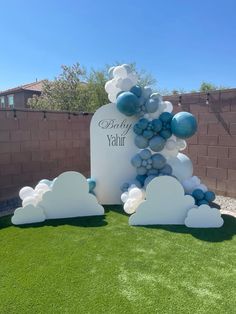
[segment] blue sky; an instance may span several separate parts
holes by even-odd
[[[165,0],[161,1],[149,0],[109,0],[57,0],[38,1],[30,0],[10,0],[6,1],[0,0],[1,18],[0,37],[1,41],[0,60],[0,90],[13,87],[39,79],[52,79],[60,73],[61,64],[71,65],[78,61],[86,67],[102,68],[106,64],[111,64],[117,61],[128,63],[135,61],[139,68],[143,68],[157,78],[159,88],[171,90],[177,88],[182,88],[186,90],[197,89],[203,80],[209,81],[218,85],[225,85],[231,87],[236,87],[236,0],[219,1],[201,0],[193,1],[185,0]]]

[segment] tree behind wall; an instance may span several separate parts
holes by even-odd
[[[103,70],[95,70],[93,69],[88,72],[85,68],[81,67],[79,63],[77,63],[71,66],[62,66],[62,73],[52,81],[45,80],[43,84],[42,94],[39,96],[33,96],[28,102],[29,107],[34,109],[57,110],[92,112],[103,105],[110,102],[104,89],[105,83],[109,80],[108,71],[109,65],[105,66]],[[134,70],[136,70],[139,76],[139,84],[143,86],[149,85],[153,86],[156,82],[152,75],[143,70],[137,71],[134,62],[132,66]]]

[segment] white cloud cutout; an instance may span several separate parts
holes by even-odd
[[[11,220],[14,225],[28,224],[33,223],[42,222],[46,220],[46,218],[43,209],[40,207],[29,204],[24,207],[20,207],[16,209],[13,216]]]
[[[48,191],[43,194],[42,199],[36,206],[30,205],[16,209],[12,221],[13,224],[20,224],[44,221],[42,220],[36,220],[36,215],[34,221],[30,218],[33,210],[42,211],[46,219],[51,219],[75,217],[90,216],[104,215],[104,209],[98,202],[95,196],[89,193],[89,187],[86,179],[81,173],[70,171],[61,174],[57,179],[54,184],[51,191]],[[22,218],[17,221],[17,216]],[[18,223],[14,222],[21,221]]]
[[[182,186],[179,181],[172,177],[168,176],[162,176],[153,179],[148,185],[146,191],[146,200],[141,203],[134,214],[129,218],[129,225],[149,225],[162,224],[160,225],[169,224],[184,224],[184,221],[187,215],[188,210],[194,206],[194,198],[188,195],[184,195],[184,190]]]
[[[218,228],[222,226],[224,222],[221,216],[221,214],[219,210],[215,208],[212,208],[207,205],[202,205],[198,207],[190,209],[185,220],[185,224],[187,227],[196,228]]]

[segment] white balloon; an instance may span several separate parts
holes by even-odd
[[[115,66],[113,66],[109,68],[108,73],[109,77],[113,77],[113,71],[115,68]]]
[[[115,103],[116,101],[116,94],[117,96],[116,92],[115,94],[111,93],[113,94],[109,94],[108,97],[108,99],[112,102],[110,103]]]
[[[176,142],[174,140],[168,139],[170,140],[167,140],[165,147],[167,150],[172,150],[176,149]]]
[[[24,187],[19,191],[19,195],[21,199],[22,200],[23,200],[28,197],[32,196],[34,193],[34,189],[32,187],[26,186]]]
[[[108,94],[112,92],[114,84],[113,80],[110,80],[106,82],[105,86],[105,90]]]
[[[126,78],[128,75],[126,66],[120,65],[122,66],[118,66],[113,69],[113,73],[114,77],[117,77]]]
[[[25,206],[30,204],[35,205],[36,205],[36,200],[35,196],[29,196],[25,198],[24,199],[22,203],[22,207],[26,207]]]
[[[119,80],[119,84],[118,82],[117,87],[118,87],[123,91],[129,91],[131,88],[132,86],[133,88],[134,84],[132,80],[128,78],[123,78],[125,79]]]
[[[172,167],[172,174],[177,177],[178,181],[182,181],[192,176],[193,172],[193,166],[191,160],[185,155],[181,153],[177,153],[179,154],[175,157],[172,157],[167,160],[168,164]]]
[[[128,78],[133,82],[133,85],[136,85],[138,81],[138,75],[134,72],[128,74]]]
[[[196,176],[194,176],[193,175],[192,180],[195,185],[199,185],[201,182],[200,178]]]
[[[169,112],[170,114],[173,110],[173,106],[172,103],[168,101],[164,101],[165,106],[166,104],[166,109],[165,107],[164,112]]]
[[[133,214],[135,212],[134,203],[132,199],[128,199],[126,203],[124,205],[124,211],[128,214]]]
[[[177,139],[177,145],[179,149],[180,150],[184,150],[187,146],[187,145],[186,141],[181,139]]]
[[[38,183],[35,188],[35,191],[42,190],[48,190],[48,185],[44,183]]]
[[[121,200],[124,204],[128,199],[128,192],[123,192],[125,193],[122,193],[121,198]]]
[[[137,200],[141,200],[143,196],[141,189],[137,188],[134,188],[130,190],[129,193],[129,198],[131,198]]]

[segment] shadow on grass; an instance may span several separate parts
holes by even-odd
[[[153,229],[160,229],[165,230],[171,232],[186,234],[190,234],[195,237],[203,241],[212,242],[221,242],[227,240],[231,240],[232,238],[236,233],[236,218],[232,216],[228,215],[221,215],[224,220],[224,225],[220,228],[189,228],[185,226],[173,225],[154,225],[144,226],[142,227]]]
[[[122,205],[106,205],[102,206],[104,207],[106,213],[109,213],[110,211],[113,212],[129,217],[129,215],[128,215],[124,212],[123,207]]]
[[[14,226],[11,222],[11,216],[6,216],[8,217],[1,218],[0,221],[0,229],[6,228],[12,226],[23,229],[30,228],[35,227],[33,228],[48,226],[56,227],[60,226],[67,225],[82,227],[101,227],[107,225],[107,223],[105,219],[105,216],[98,216],[78,217],[74,218],[54,219],[46,220],[46,221],[39,223],[30,224]]]

